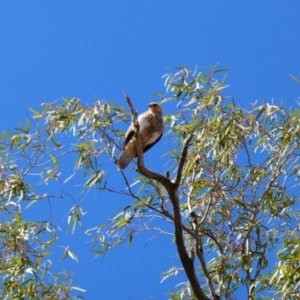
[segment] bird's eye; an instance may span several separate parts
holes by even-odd
[[[158,104],[153,104],[154,107],[158,106],[156,105]]]

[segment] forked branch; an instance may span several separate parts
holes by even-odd
[[[199,300],[210,300],[204,293],[199,284],[199,283],[194,266],[194,260],[189,255],[186,249],[183,234],[183,225],[181,219],[181,213],[178,195],[177,191],[181,180],[183,167],[186,159],[188,146],[191,139],[192,135],[185,141],[181,157],[179,164],[176,178],[174,183],[168,178],[158,173],[153,172],[144,167],[142,144],[140,134],[140,128],[138,123],[137,114],[127,94],[125,92],[125,97],[131,112],[134,125],[136,129],[135,134],[138,158],[137,163],[137,169],[139,173],[149,179],[152,179],[162,184],[165,188],[172,204],[173,210],[174,222],[175,240],[180,259],[195,296]]]

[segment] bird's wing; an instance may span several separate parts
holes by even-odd
[[[149,144],[146,145],[143,149],[143,153],[144,153],[153,147],[161,138],[163,134],[162,132],[159,137],[153,142]],[[137,157],[137,156],[138,155],[134,156]]]
[[[129,142],[134,136],[135,132],[135,127],[132,123],[126,132],[122,146],[122,149],[124,149]],[[148,112],[146,112],[138,116],[138,122],[140,126],[140,130],[142,131],[144,127],[148,125],[147,122],[148,124],[147,118]]]
[[[122,149],[124,149],[128,143],[134,136],[135,130],[134,132],[134,127],[131,125],[128,129],[125,135],[124,140],[122,145]]]
[[[159,137],[152,143],[145,146],[143,150],[144,153],[153,147],[161,138],[163,134],[162,132]]]
[[[128,144],[124,146],[124,148],[121,152],[117,162],[118,169],[121,170],[125,169],[130,162],[136,155],[136,151],[135,144],[133,143],[128,142]]]

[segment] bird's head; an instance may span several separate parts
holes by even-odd
[[[154,113],[158,113],[162,114],[163,110],[162,112],[162,107],[157,103],[155,102],[153,102],[149,104],[148,107],[150,111]]]

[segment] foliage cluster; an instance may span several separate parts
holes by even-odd
[[[106,186],[105,168],[114,166],[124,132],[117,127],[120,122],[129,122],[130,115],[125,113],[124,109],[105,101],[97,101],[91,106],[86,106],[78,99],[64,99],[63,104],[45,103],[41,112],[33,111],[33,120],[20,127],[14,132],[3,133],[0,140],[1,161],[0,180],[1,239],[0,262],[1,277],[0,294],[3,299],[68,299],[76,296],[68,273],[51,273],[51,246],[56,243],[55,225],[47,221],[41,223],[22,219],[22,210],[25,204],[65,197],[64,186],[80,173],[85,180],[82,184],[83,192],[93,189],[100,193],[107,191],[130,196],[133,202],[110,220],[86,231],[92,238],[92,251],[96,254],[103,254],[125,241],[132,243],[136,236],[142,233],[146,222],[149,229],[150,220],[155,222],[156,218],[174,224],[174,238],[183,269],[187,275],[187,282],[169,294],[170,299],[233,299],[242,294],[244,299],[296,299],[300,297],[299,230],[299,179],[300,175],[299,152],[300,121],[298,109],[288,111],[280,106],[268,103],[252,104],[250,109],[238,108],[232,99],[222,96],[226,87],[224,80],[215,79],[222,70],[209,69],[207,75],[181,67],[173,73],[165,75],[166,94],[155,96],[160,98],[160,102],[177,105],[178,113],[172,115],[166,114],[164,120],[168,131],[165,135],[174,142],[167,153],[169,162],[162,174],[154,173],[143,165],[143,155],[139,152],[135,182],[139,190],[132,189],[132,180],[124,171],[120,172],[127,190]],[[81,217],[84,213],[72,194],[73,203],[68,220],[69,231],[74,231],[77,224],[81,226]],[[70,177],[64,179],[60,172],[59,157],[74,157],[74,171]],[[32,182],[32,174],[39,174],[44,191],[40,193]],[[47,189],[53,181],[60,183],[59,193],[51,194]],[[163,274],[165,279],[176,274],[177,268],[172,267]],[[62,256],[76,259],[76,255],[66,247]],[[66,143],[66,135],[72,143]]]

